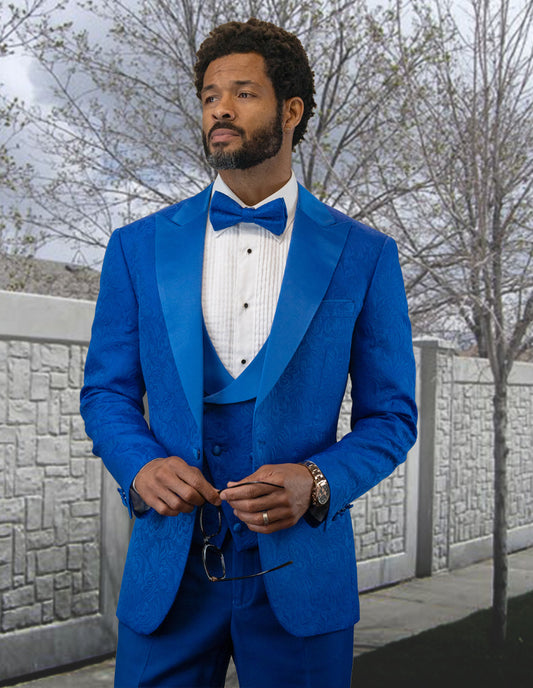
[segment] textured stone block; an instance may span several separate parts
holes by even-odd
[[[35,593],[33,585],[30,585],[6,592],[2,596],[2,604],[4,610],[25,606],[31,606],[35,601]]]
[[[11,565],[13,558],[13,539],[11,534],[7,537],[0,538],[0,565],[7,564]]]
[[[56,503],[77,501],[83,498],[84,487],[82,481],[78,479],[69,478],[63,479],[58,478],[55,482],[55,486],[56,492],[55,497]]]
[[[69,444],[68,437],[39,437],[37,443],[37,464],[61,464],[69,462]]]
[[[34,467],[22,467],[15,470],[15,496],[34,495],[40,492],[42,488],[44,477],[44,472],[42,468]]]
[[[41,621],[41,605],[38,603],[28,607],[23,607],[12,610],[6,610],[2,617],[2,631],[6,632],[39,625]]]
[[[17,424],[31,424],[35,423],[36,415],[36,407],[32,402],[18,399],[9,399],[7,405],[7,411],[8,423],[16,425]]]
[[[54,579],[52,575],[48,575],[46,576],[38,577],[35,582],[35,594],[38,601],[50,600],[53,598],[54,588]]]
[[[82,581],[82,576],[81,572],[73,572],[72,575],[72,590],[74,594],[82,592],[83,588]]]
[[[85,456],[81,457],[72,457],[70,464],[70,474],[74,477],[81,477],[85,475]]]
[[[12,568],[11,564],[0,564],[0,590],[4,590],[12,588]]]
[[[83,563],[82,572],[83,588],[86,590],[93,590],[98,589],[99,585],[100,571],[100,558],[99,547],[92,543],[88,544],[85,544],[83,548]]]
[[[55,498],[54,479],[46,479],[44,483],[44,490],[43,507],[42,522],[44,529],[53,526],[54,520]]]
[[[22,527],[15,527],[14,530],[14,561],[13,559],[14,574],[24,575],[26,568],[26,535]]]
[[[75,389],[67,389],[61,392],[61,413],[67,415],[79,415],[80,400],[79,395],[79,390]]]
[[[7,370],[8,358],[8,343],[5,341],[0,341],[0,373]]]
[[[55,592],[54,601],[54,607],[55,615],[58,620],[66,620],[71,617],[72,609],[72,593],[70,589],[64,589]]]
[[[0,501],[0,523],[19,523],[24,521],[25,514],[24,509],[24,498],[14,498],[12,499],[4,499]]]
[[[45,343],[41,348],[41,364],[44,369],[57,370],[64,371],[68,370],[69,358],[69,347],[64,345],[54,344],[45,345]]]
[[[71,541],[74,542],[93,541],[98,539],[98,528],[99,522],[97,519],[81,518],[72,518],[70,525],[70,529]]]
[[[7,386],[4,380],[2,378],[4,374],[0,373],[0,426],[7,422]]]
[[[48,401],[44,401],[40,402],[36,402],[37,414],[36,429],[37,435],[43,435],[47,434],[49,422],[48,421]]]
[[[46,479],[53,478],[65,478],[70,477],[71,473],[70,468],[68,464],[63,464],[61,465],[48,465],[44,467],[44,471]]]
[[[82,354],[81,347],[77,346],[71,346],[70,349],[69,374],[69,386],[80,389],[83,381]]]
[[[16,448],[12,445],[3,445],[3,479],[4,483],[3,488],[3,493],[6,498],[14,496],[15,482],[16,454]]]
[[[35,462],[36,452],[36,437],[35,426],[31,425],[24,425],[17,428],[18,439],[17,446],[17,466],[33,466]]]
[[[34,530],[38,530],[41,526],[42,520],[42,496],[28,496],[26,499],[26,530],[28,533]]]
[[[52,623],[55,619],[54,614],[54,604],[52,600],[48,601],[48,600],[42,603],[42,624]]]
[[[71,441],[70,450],[71,456],[77,458],[88,458],[93,456],[92,449],[92,442],[87,439],[84,441]]]
[[[81,544],[73,544],[68,546],[67,565],[69,570],[79,570],[82,568],[83,558],[83,548]]]
[[[26,545],[28,550],[42,550],[51,547],[55,544],[55,536],[54,529],[50,528],[46,530],[31,531],[26,534]]]
[[[65,571],[55,575],[54,580],[54,588],[57,590],[68,588],[71,589],[71,575],[69,571]]]
[[[99,612],[99,597],[98,592],[93,592],[83,593],[74,596],[72,610],[74,616],[83,616]]]
[[[17,440],[17,429],[13,427],[4,426],[0,426],[0,444],[15,444]]]
[[[85,426],[84,422],[78,412],[70,418],[70,434],[72,439],[75,440],[87,441],[87,436],[85,432]]]
[[[30,353],[31,371],[40,371],[42,366],[41,355],[41,343],[32,343]]]
[[[65,372],[51,372],[50,375],[50,389],[54,389],[63,390],[68,387],[68,374]]]
[[[67,556],[66,547],[51,547],[51,548],[37,552],[37,571],[39,575],[49,573],[59,572],[66,569]]]
[[[47,434],[52,435],[60,435],[60,398],[58,390],[52,390],[48,402],[48,427]]]
[[[9,342],[8,349],[8,356],[18,358],[29,358],[31,354],[30,342],[13,340]]]
[[[77,503],[71,504],[71,516],[98,516],[101,511],[101,503],[99,499],[95,499],[90,501],[84,501]]]
[[[44,373],[38,373],[34,372],[31,376],[30,397],[31,401],[43,401],[48,398],[50,381],[49,375]]]
[[[99,498],[101,493],[101,488],[102,462],[98,459],[88,459],[86,463],[85,497],[87,499],[92,499]]]
[[[11,399],[28,399],[30,394],[30,361],[27,359],[10,358],[8,365],[8,394]]]

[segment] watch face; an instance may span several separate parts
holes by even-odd
[[[317,503],[321,506],[325,505],[328,502],[330,494],[329,487],[327,484],[317,484],[316,497]]]

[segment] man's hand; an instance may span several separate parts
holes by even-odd
[[[313,479],[308,469],[303,465],[289,463],[287,464],[265,465],[239,482],[228,482],[228,488],[221,492],[220,496],[229,503],[237,517],[253,531],[266,534],[291,527],[303,516],[310,506]],[[281,486],[279,487],[260,484],[238,486],[249,481],[264,481]],[[264,512],[268,518],[268,525],[265,525]]]
[[[152,507],[160,514],[166,516],[175,516],[182,512],[191,513],[195,506],[200,506],[206,501],[218,506],[221,502],[218,492],[205,478],[198,468],[192,467],[179,457],[175,456],[164,458],[158,458],[151,461],[140,470],[135,479],[135,489],[147,505]]]

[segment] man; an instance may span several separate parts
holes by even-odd
[[[296,37],[268,23],[253,20],[217,27],[201,46],[195,70],[207,160],[220,173],[214,184],[198,195],[114,232],[107,248],[80,406],[95,450],[117,480],[124,503],[137,517],[130,543],[117,613],[120,621],[115,686],[223,686],[229,658],[233,655],[242,688],[347,687],[350,683],[354,624],[358,618],[357,586],[350,504],[400,464],[415,440],[414,367],[406,299],[394,241],[324,205],[296,183],[291,167],[291,151],[303,136],[314,106],[313,76],[304,51]],[[336,425],[348,375],[352,381],[352,431],[336,443]],[[147,393],[150,425],[144,419],[143,396]]]

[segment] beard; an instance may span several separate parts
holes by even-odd
[[[282,113],[280,108],[270,123],[262,128],[257,130],[248,138],[244,130],[229,122],[217,122],[209,132],[209,136],[214,130],[223,128],[235,131],[241,136],[242,143],[239,149],[227,153],[222,147],[213,151],[209,150],[208,137],[202,131],[202,141],[207,162],[216,170],[243,169],[251,168],[276,155],[280,150],[283,139]]]

